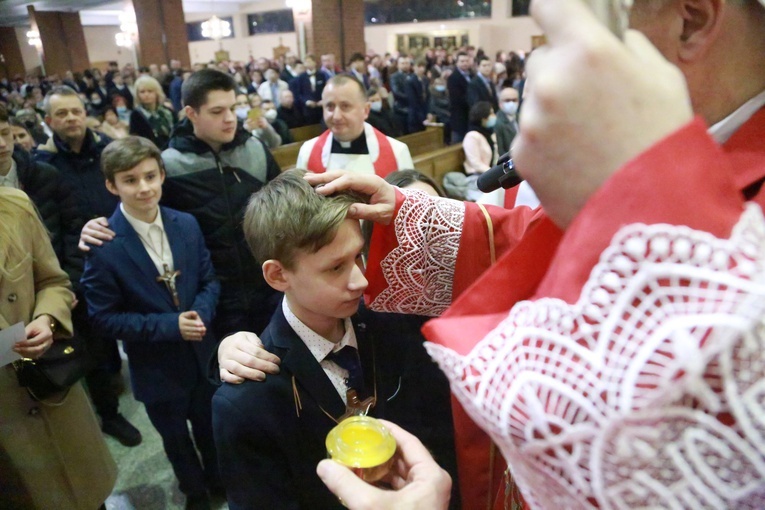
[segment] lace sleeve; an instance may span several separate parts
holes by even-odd
[[[765,508],[765,223],[758,206],[749,205],[728,239],[718,239],[710,234],[685,227],[662,225],[629,225],[620,230],[603,253],[574,305],[550,298],[518,303],[504,320],[464,357],[445,347],[428,343],[427,348],[451,381],[453,391],[474,420],[498,443],[526,500],[534,508],[588,509],[669,508],[682,509]]]
[[[415,190],[400,190],[406,196],[396,217],[394,227],[398,245],[381,262],[381,272],[388,286],[369,304],[373,310],[433,316],[439,315],[451,304],[454,273],[465,214],[465,205],[458,201],[431,197],[423,192]]]

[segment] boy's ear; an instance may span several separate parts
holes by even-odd
[[[289,289],[289,283],[286,277],[284,268],[280,262],[276,260],[270,259],[263,263],[262,268],[264,278],[268,285],[278,291],[283,292]]]
[[[114,183],[108,179],[106,179],[105,182],[106,187],[109,192],[114,195],[119,196],[119,193]]]

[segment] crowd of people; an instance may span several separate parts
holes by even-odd
[[[0,328],[24,322],[26,339],[13,346],[18,355],[38,359],[54,341],[71,334],[86,338],[94,366],[84,379],[92,409],[79,382],[54,404],[39,402],[15,381],[12,366],[0,367],[0,488],[11,508],[96,508],[109,495],[116,474],[97,428],[128,446],[138,446],[143,436],[118,412],[119,339],[128,357],[132,388],[159,435],[189,509],[205,509],[224,496],[231,508],[475,508],[519,506],[542,508],[678,507],[683,508],[761,507],[764,500],[758,383],[762,378],[763,224],[765,65],[765,0],[715,1],[702,5],[685,0],[635,2],[630,21],[656,44],[633,31],[619,41],[577,0],[535,0],[531,11],[551,41],[525,67],[520,56],[487,58],[479,49],[430,50],[414,61],[407,55],[353,55],[342,70],[331,55],[200,65],[185,71],[177,61],[134,71],[132,66],[43,78],[28,77],[0,83]],[[387,423],[399,446],[385,489],[369,485],[326,458],[325,436],[359,398]],[[463,144],[468,200],[446,199],[439,184],[415,173],[409,148],[395,137],[421,130],[431,121],[446,124],[448,141]],[[543,207],[485,207],[473,184],[512,145],[517,165]],[[290,141],[290,128],[322,123],[327,130],[301,145],[295,171],[282,172],[270,151]],[[90,447],[88,460],[61,430],[75,430]],[[516,120],[524,99],[522,130]]]
[[[481,50],[468,46],[449,52],[441,48],[427,49],[419,59],[406,54],[352,54],[345,69],[337,64],[334,55],[308,55],[300,61],[292,52],[279,59],[251,58],[249,62],[228,62],[197,64],[191,69],[183,69],[179,61],[137,68],[129,63],[121,68],[113,61],[106,70],[94,69],[44,77],[33,75],[0,80],[0,95],[8,110],[16,139],[28,150],[45,141],[52,134],[44,119],[44,95],[53,87],[65,85],[76,91],[86,107],[88,127],[113,139],[123,138],[131,134],[149,138],[161,149],[166,148],[172,129],[184,115],[181,100],[181,84],[193,72],[202,68],[214,68],[230,74],[237,84],[238,105],[237,114],[247,128],[272,149],[293,142],[289,129],[322,123],[322,90],[328,79],[337,74],[354,75],[363,85],[372,105],[368,122],[379,131],[394,138],[422,130],[429,124],[443,124],[447,143],[462,142],[467,132],[477,128],[470,120],[470,109],[479,102],[489,102],[498,122],[490,130],[494,135],[492,156],[507,153],[517,128],[517,112],[523,87],[524,53],[498,52],[492,60]],[[468,175],[489,167],[494,163],[491,156],[478,158],[474,141],[468,140],[466,150]]]

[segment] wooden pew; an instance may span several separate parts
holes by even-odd
[[[456,144],[444,147],[413,158],[415,169],[432,178],[438,183],[442,184],[443,177],[446,173],[454,171],[459,172],[464,171],[463,164],[465,160],[465,156],[462,144]]]
[[[313,138],[320,135],[325,129],[321,124],[316,124],[312,125],[304,126],[296,128],[291,128],[290,131],[293,137],[294,142],[302,142]]]
[[[397,139],[406,144],[409,148],[411,156],[414,158],[422,154],[439,149],[444,147],[443,138],[443,125],[436,126],[428,126],[425,131],[404,135]]]
[[[270,150],[274,158],[279,165],[282,171],[284,171],[295,167],[297,160],[299,151],[304,142],[302,141],[284,145]]]

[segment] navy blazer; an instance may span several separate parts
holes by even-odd
[[[268,376],[264,382],[248,381],[238,385],[224,384],[217,391],[213,399],[213,426],[222,479],[226,485],[229,508],[233,510],[262,508],[275,509],[342,509],[340,502],[324,485],[315,473],[316,466],[321,459],[326,458],[325,439],[327,434],[337,423],[329,417],[339,418],[345,411],[345,405],[319,363],[287,322],[279,305],[261,339],[265,348],[281,358],[280,374]],[[372,414],[384,417],[386,401],[397,393],[401,382],[400,373],[385,369],[376,357],[379,347],[372,335],[367,334],[368,327],[355,315],[354,324],[367,391],[371,394],[376,383],[377,405]]]
[[[175,269],[181,272],[177,279],[180,307],[175,306],[170,292],[163,283],[156,280],[159,273],[137,234],[118,206],[108,223],[117,236],[110,242],[91,247],[81,282],[93,326],[104,335],[123,340],[130,367],[132,387],[137,400],[147,403],[184,398],[205,375],[207,363],[216,344],[211,326],[220,290],[200,228],[191,215],[160,206],[165,231],[173,256]],[[195,310],[207,327],[207,333],[202,341],[184,341],[177,322],[180,311]]]
[[[304,116],[312,110],[305,107],[306,101],[312,100],[317,102],[322,100],[322,93],[328,79],[327,75],[322,70],[317,70],[315,76],[316,78],[315,87],[312,91],[309,73],[305,72],[299,75],[296,79],[296,84],[293,91],[296,95],[295,100],[303,110]]]

